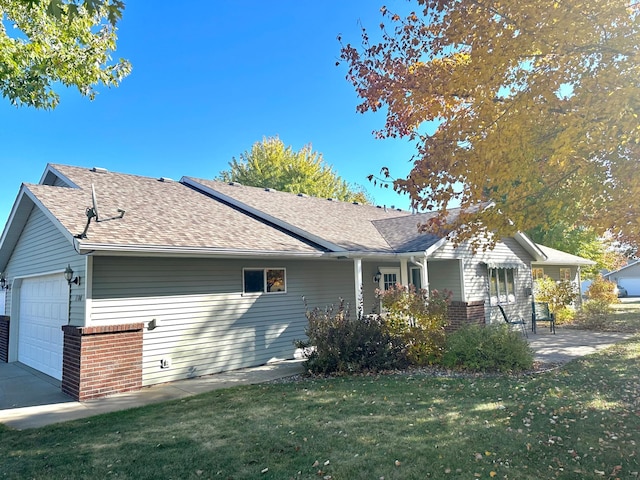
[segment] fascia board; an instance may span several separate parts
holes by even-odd
[[[232,197],[223,194],[213,189],[201,184],[190,177],[182,177],[180,183],[187,185],[233,206],[259,218],[275,225],[325,248],[337,252],[346,252],[346,249],[334,243],[330,242],[325,239],[312,234],[300,228],[290,224],[280,219],[267,214],[260,210],[245,204]]]
[[[22,219],[18,219],[18,212],[25,196],[25,186],[23,183],[14,202],[11,211],[0,238],[0,252],[6,252],[4,254],[0,253],[0,271],[4,271],[6,265],[18,239],[19,233],[12,239],[9,237],[14,229],[18,229],[18,233],[22,231],[29,215],[24,215]],[[13,242],[10,248],[6,248],[8,240]],[[22,222],[19,226],[16,222]],[[31,208],[34,207],[32,203]]]
[[[68,230],[64,226],[40,201],[26,186],[24,190],[25,195],[28,196],[35,205],[37,207],[42,211],[45,216],[60,232],[71,245],[75,247],[75,239],[73,234]]]
[[[139,245],[109,244],[91,243],[83,241],[79,243],[79,254],[85,254],[98,255],[103,254],[129,256],[162,256],[166,255],[185,256],[198,256],[205,257],[218,256],[226,258],[237,256],[247,257],[310,258],[319,258],[327,255],[323,252],[316,252],[302,253],[283,251],[261,251],[207,248],[197,247],[176,247],[156,245]]]
[[[43,184],[44,181],[48,173],[52,173],[53,174],[64,181],[65,183],[69,184],[71,188],[81,188],[66,176],[60,172],[54,167],[50,164],[48,164],[40,180],[39,184]]]
[[[542,251],[527,235],[522,232],[517,232],[513,237],[534,259],[536,261],[544,262],[548,258]]]

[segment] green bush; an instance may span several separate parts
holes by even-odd
[[[447,338],[445,351],[441,361],[442,365],[448,368],[477,372],[513,372],[531,369],[533,365],[533,353],[526,339],[518,332],[511,330],[508,325],[470,325],[462,328],[450,334]]]
[[[318,308],[306,311],[308,322],[306,331],[307,341],[296,341],[297,346],[304,349],[306,358],[305,368],[314,373],[322,374],[335,373],[355,373],[386,370],[405,367],[404,356],[394,345],[380,322],[380,318],[376,316],[351,319],[348,306],[341,300],[337,309],[333,305],[323,310]]]
[[[383,305],[382,324],[385,331],[390,337],[394,346],[406,356],[406,360],[410,365],[422,366],[436,362],[441,357],[445,342],[445,327],[448,321],[447,313],[451,292],[440,293],[436,289],[429,296],[424,289],[417,289],[412,285],[407,287],[397,284],[385,291],[377,290],[376,295]]]

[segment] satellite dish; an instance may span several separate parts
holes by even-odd
[[[100,220],[98,213],[98,206],[97,197],[95,189],[93,182],[91,185],[92,199],[92,207],[88,207],[86,210],[87,222],[83,231],[83,232],[75,236],[77,238],[82,239],[87,237],[87,233],[92,217],[97,222],[114,220],[123,218],[125,213],[126,213],[124,209],[117,208],[118,215],[108,218]]]

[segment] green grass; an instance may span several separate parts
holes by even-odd
[[[486,478],[511,479],[630,479],[638,478],[640,467],[637,454],[640,426],[640,336],[609,350],[571,362],[560,369],[529,376],[487,376],[439,377],[420,373],[304,380],[292,383],[277,383],[220,390],[182,400],[19,432],[0,426],[0,479],[294,479],[463,479]]]

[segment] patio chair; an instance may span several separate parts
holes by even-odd
[[[538,322],[549,322],[550,331],[554,334],[556,333],[555,322],[555,315],[550,312],[548,303],[536,302],[532,302],[532,330],[535,335],[536,331]]]
[[[521,317],[517,319],[511,319],[511,320],[507,317],[506,313],[501,305],[497,305],[501,313],[504,320],[508,325],[512,326],[516,325],[520,325],[520,326],[525,337],[529,338],[528,337],[525,325],[525,320]]]

